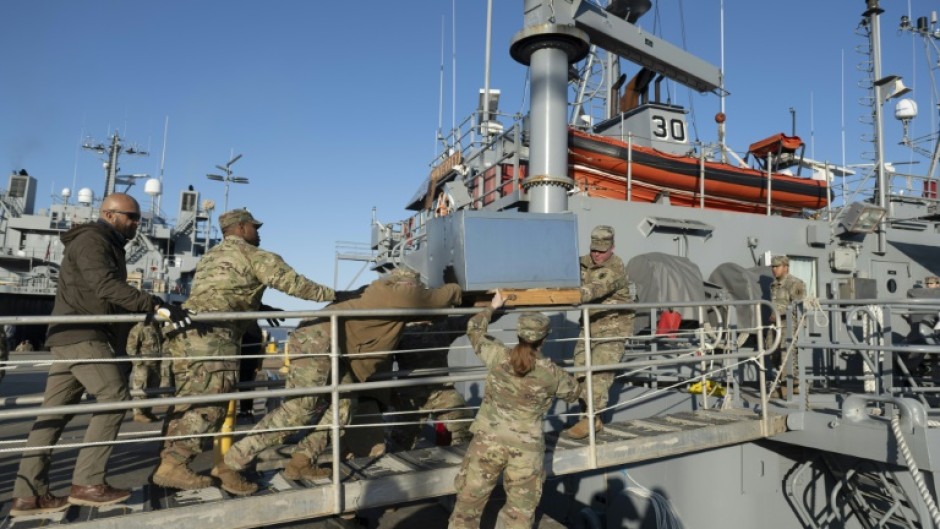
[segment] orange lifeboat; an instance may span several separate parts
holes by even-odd
[[[827,206],[829,193],[827,182],[778,173],[771,173],[769,186],[767,171],[710,161],[703,162],[695,157],[670,154],[648,147],[632,145],[630,200],[652,202],[664,194],[668,194],[670,203],[679,206],[698,207],[703,204],[707,208],[764,214],[767,210],[769,193],[771,210],[776,213],[789,216],[801,214],[804,209],[819,209]],[[569,160],[572,176],[589,195],[623,200],[627,198],[627,174],[628,144],[617,139],[571,130],[569,138]],[[773,152],[792,152],[802,144],[797,137],[778,135],[751,145],[754,156]]]

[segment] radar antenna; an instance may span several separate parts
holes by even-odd
[[[134,145],[124,146],[119,133],[115,131],[107,144],[88,138],[83,142],[82,147],[100,154],[107,154],[107,159],[104,163],[106,177],[103,198],[115,192],[116,184],[126,184],[128,188],[133,185],[134,180],[149,176],[145,174],[117,175],[119,169],[118,160],[120,153],[142,156],[146,156],[150,153]]]
[[[224,175],[214,174],[206,174],[207,178],[211,180],[224,182],[225,186],[224,194],[223,211],[224,212],[228,211],[228,201],[229,187],[231,183],[242,184],[248,184],[250,180],[246,177],[238,176],[232,176],[233,170],[232,172],[231,166],[241,158],[242,154],[234,155],[225,165],[216,165],[217,168],[225,173]]]

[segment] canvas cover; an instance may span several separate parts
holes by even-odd
[[[636,285],[638,303],[658,303],[700,301],[706,301],[703,277],[697,265],[687,258],[656,252],[634,256],[626,265],[626,271],[630,280]],[[698,311],[694,308],[677,308],[683,319],[698,320]]]
[[[763,299],[769,299],[769,282],[764,281],[766,285],[761,284],[762,275],[757,271],[745,268],[737,263],[729,262],[718,265],[707,280],[711,283],[720,286],[731,300],[740,301],[755,301]],[[739,306],[735,308],[737,327],[742,328],[753,328],[760,322],[755,321],[754,312],[750,306]]]

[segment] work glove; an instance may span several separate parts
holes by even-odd
[[[286,319],[277,317],[274,317],[265,319],[270,327],[279,327],[281,323]],[[278,308],[267,305],[263,303],[259,308],[260,311],[283,311],[283,309]]]
[[[169,304],[160,300],[159,304],[154,311],[147,316],[147,322],[159,321],[163,321],[165,325],[172,325],[174,330],[184,330],[192,325],[191,317],[194,313],[178,305]]]

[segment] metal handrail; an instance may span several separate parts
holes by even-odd
[[[290,319],[303,318],[328,318],[333,332],[330,354],[331,364],[331,384],[317,387],[270,389],[252,392],[251,398],[279,398],[313,395],[330,395],[332,422],[330,427],[334,440],[339,439],[339,401],[342,394],[381,389],[475,381],[485,379],[486,371],[483,367],[443,375],[411,377],[344,384],[339,382],[340,364],[340,352],[338,326],[343,317],[412,317],[419,319],[434,316],[476,314],[479,308],[449,309],[311,310],[278,312],[276,316]],[[649,311],[653,318],[659,310],[687,308],[711,308],[741,306],[753,306],[755,311],[762,305],[776,311],[768,301],[700,301],[696,302],[642,303],[606,305],[527,307],[527,310],[541,310],[547,312],[566,312],[580,311],[584,317],[592,310],[618,310]],[[65,406],[0,409],[0,421],[60,414],[79,414],[132,409],[141,405],[139,401],[128,400],[114,403],[79,403]],[[582,367],[565,367],[566,371],[573,373],[587,373],[668,365],[689,365],[702,362],[702,357],[633,359],[627,362],[597,366],[592,364],[590,330],[587,324],[584,329],[586,342],[586,365]],[[142,322],[147,316],[139,313],[122,315],[52,316],[0,316],[0,325],[20,325],[62,323]],[[245,392],[181,397],[163,397],[147,399],[147,407],[227,402],[246,398]],[[193,321],[210,322],[263,319],[272,316],[270,311],[201,313],[193,316]],[[339,442],[333,442],[333,458],[334,508],[337,513],[342,512],[343,484],[340,478],[340,465]],[[729,352],[710,355],[717,360],[736,360],[762,357],[766,351],[762,346],[755,352]],[[589,442],[590,466],[596,469],[597,461],[596,442],[592,419]],[[588,415],[593,418],[596,412],[591,401],[588,406]],[[766,403],[766,388],[761,384],[762,402]],[[704,318],[704,310],[699,310],[699,319]],[[586,378],[590,390],[592,376]],[[768,418],[764,404],[764,422]],[[703,340],[704,333],[698,333]]]

